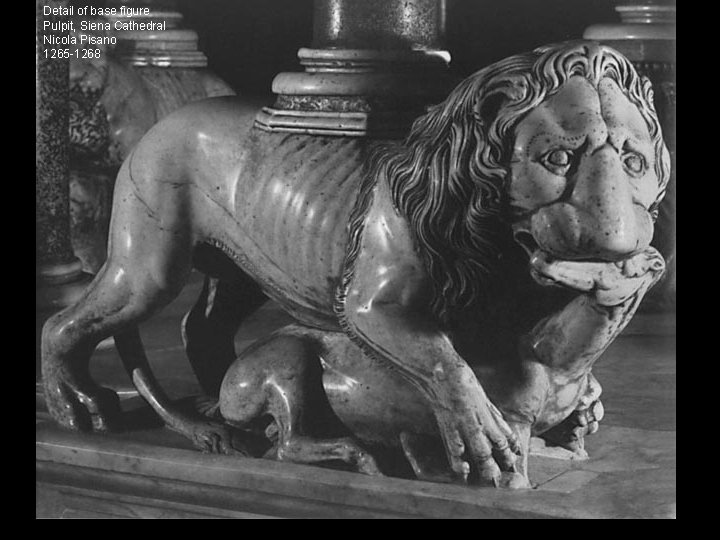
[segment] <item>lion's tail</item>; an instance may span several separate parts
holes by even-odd
[[[159,384],[153,373],[149,364],[137,325],[133,325],[114,336],[116,347],[125,368],[130,375],[136,388],[140,394],[170,428],[179,428],[185,421],[184,415],[177,410],[170,399]],[[216,415],[219,408],[217,400],[205,400],[201,405],[201,410],[210,417]]]

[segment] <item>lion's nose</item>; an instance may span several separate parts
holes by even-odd
[[[578,208],[586,221],[581,239],[585,249],[589,251],[591,256],[608,260],[622,259],[635,252],[643,241],[636,213],[637,208],[633,201],[632,186],[628,177],[623,168],[619,154],[612,146],[606,144],[585,158],[577,171],[574,185],[569,203]]]
[[[572,191],[567,199],[545,206],[533,214],[531,221],[532,235],[542,249],[558,257],[572,260],[595,259],[618,261],[648,247],[653,235],[653,225],[649,213],[641,206],[634,203],[630,179],[622,168],[619,155],[612,147],[607,145],[585,157],[572,180]]]

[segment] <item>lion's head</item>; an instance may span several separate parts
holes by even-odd
[[[435,288],[433,311],[445,321],[453,310],[478,300],[497,269],[512,235],[529,250],[540,248],[560,259],[617,261],[647,247],[652,239],[653,223],[669,177],[669,157],[654,108],[650,81],[639,75],[628,60],[614,50],[592,42],[570,42],[542,47],[504,60],[479,71],[460,84],[446,100],[415,122],[401,150],[382,154],[376,165],[389,181],[395,207],[407,218]]]

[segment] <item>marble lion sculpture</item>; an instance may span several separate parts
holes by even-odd
[[[393,473],[382,449],[394,449],[407,470],[420,478],[517,487],[528,486],[527,460],[530,435],[544,435],[555,444],[582,453],[584,436],[594,431],[601,417],[600,388],[590,368],[632,317],[644,295],[664,271],[664,260],[651,245],[655,217],[669,177],[669,157],[653,105],[651,84],[618,52],[592,42],[568,42],[511,57],[476,72],[416,121],[404,142],[271,132],[254,123],[256,111],[237,98],[216,98],[189,105],[152,127],[125,162],[117,178],[107,260],[79,303],[51,317],[44,327],[42,346],[43,379],[48,410],[61,425],[76,430],[107,430],[120,426],[118,396],[90,379],[88,363],[95,345],[111,335],[138,390],[167,423],[206,451],[251,453],[239,433],[266,433],[265,457],[305,463],[335,461],[367,474]],[[178,409],[156,382],[144,354],[137,325],[176,297],[194,267],[208,275],[200,299],[183,321],[186,350],[202,385],[216,399],[205,416]],[[241,322],[270,297],[297,321],[254,343],[236,359],[232,339]]]

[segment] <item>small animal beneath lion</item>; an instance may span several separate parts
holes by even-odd
[[[653,106],[651,85],[618,52],[589,41],[546,46],[490,65],[465,80],[441,103],[416,120],[406,141],[388,141],[272,132],[254,123],[256,111],[232,97],[194,103],[153,126],[124,163],[117,179],[108,258],[81,301],[47,321],[43,336],[43,378],[49,411],[60,424],[72,429],[110,430],[119,414],[117,397],[91,380],[87,366],[96,343],[111,335],[139,390],[169,425],[206,450],[232,453],[235,436],[269,418],[274,445],[267,457],[305,463],[340,461],[360,473],[391,474],[372,449],[399,448],[417,478],[513,487],[529,486],[527,460],[530,435],[543,435],[556,444],[582,453],[584,436],[596,429],[602,408],[592,366],[632,317],[643,297],[664,271],[664,260],[651,245],[654,220],[668,180],[669,158]],[[208,275],[203,294],[183,322],[187,352],[206,390],[217,397],[215,420],[179,413],[153,378],[136,327],[178,295],[194,265]],[[269,297],[297,322],[256,342],[236,359],[232,339],[239,325]],[[324,436],[317,430],[318,417],[335,419],[342,430],[335,436]]]

